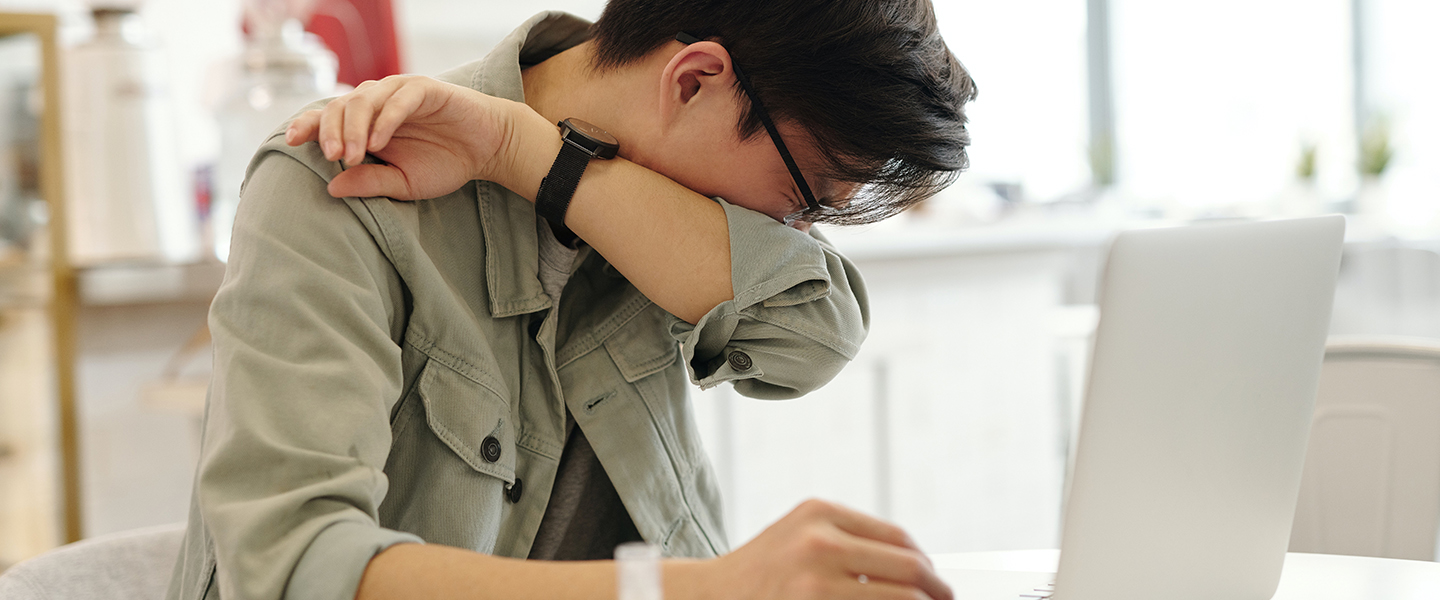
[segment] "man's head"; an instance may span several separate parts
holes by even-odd
[[[750,2],[719,0],[611,0],[594,28],[594,66],[602,71],[629,65],[674,41],[680,31],[722,46],[721,53],[747,76],[752,90],[781,130],[785,143],[808,155],[804,175],[822,201],[834,207],[813,221],[847,224],[873,222],[891,216],[949,184],[968,163],[966,151],[969,142],[963,105],[975,97],[974,82],[941,40],[929,0],[773,0]],[[733,92],[742,101],[736,125],[739,140],[751,141],[768,137],[759,115],[732,76]],[[838,190],[859,190],[829,198],[824,194]],[[817,181],[833,182],[827,186],[816,186]]]

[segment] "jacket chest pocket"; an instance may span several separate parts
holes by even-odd
[[[433,434],[474,471],[498,478],[509,484],[514,482],[516,459],[514,426],[510,421],[510,407],[504,398],[494,391],[432,360],[426,367],[416,387],[418,397],[422,401],[428,427]]]
[[[426,364],[392,424],[392,447],[385,469],[390,485],[380,509],[381,525],[417,534],[428,542],[488,552],[494,547],[506,505],[506,490],[514,484],[517,453],[509,405],[499,393],[431,359]]]

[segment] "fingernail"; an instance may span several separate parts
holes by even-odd
[[[293,126],[287,128],[285,135],[285,139],[287,143],[293,143],[294,138],[296,134],[296,131]]]
[[[323,143],[323,148],[322,148],[324,155],[327,160],[334,160],[337,153],[337,144],[332,140]]]

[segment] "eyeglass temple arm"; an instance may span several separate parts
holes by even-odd
[[[813,193],[783,141],[776,127],[758,96],[754,93],[748,78],[740,67],[732,60],[731,65],[742,88],[749,99],[756,114],[772,140],[803,197],[808,209],[817,210],[821,208]],[[702,41],[698,38],[685,32],[680,32],[675,36],[676,40],[687,45]]]

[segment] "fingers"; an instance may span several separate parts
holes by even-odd
[[[345,105],[345,96],[331,101],[323,108],[317,135],[317,139],[326,160],[335,161],[340,159],[344,152],[343,141],[339,133],[343,128]]]
[[[385,148],[396,131],[424,102],[426,92],[418,86],[406,85],[401,87],[391,95],[374,121],[369,138],[366,142],[366,151],[377,152]]]
[[[372,122],[376,109],[376,104],[373,99],[359,95],[351,97],[344,102],[344,115],[341,125],[341,138],[343,146],[342,161],[347,167],[360,164],[364,158]]]
[[[349,168],[332,179],[327,188],[331,196],[336,198],[353,197],[387,197],[399,200],[415,200],[420,199],[402,170],[390,165],[378,164],[360,164]]]
[[[853,542],[841,558],[843,569],[854,575],[865,575],[872,583],[887,582],[911,589],[918,589],[932,600],[950,600],[953,596],[952,590],[937,575],[928,559],[917,551],[903,549],[896,546],[861,538],[852,538]]]
[[[304,112],[295,118],[287,128],[286,137],[287,145],[296,146],[315,140],[321,117],[322,111],[317,109]]]
[[[872,600],[939,600],[939,598],[926,595],[913,587],[872,580],[863,584],[857,579],[842,586],[838,597]]]
[[[914,550],[918,552],[919,548],[912,538],[897,526],[841,505],[815,500],[808,500],[796,510],[812,512],[831,522],[842,530],[852,535]]]
[[[954,594],[936,574],[930,561],[920,550],[912,538],[897,526],[846,507],[821,501],[812,500],[802,504],[796,511],[829,523],[840,531],[812,539],[821,552],[828,551],[837,565],[852,576],[865,575],[873,582],[886,582],[914,592],[921,592],[933,600],[950,600]],[[825,539],[838,535],[838,539]]]
[[[403,76],[392,76],[379,81],[365,81],[353,91],[331,101],[315,116],[308,112],[298,118],[287,133],[287,142],[296,145],[313,139],[318,141],[326,160],[342,160],[346,166],[359,165],[377,138],[371,134],[377,113],[382,113],[395,92],[405,87],[412,78]],[[388,119],[394,123],[383,137],[386,141],[394,131],[419,105],[410,92],[405,98],[407,110],[395,111]]]

